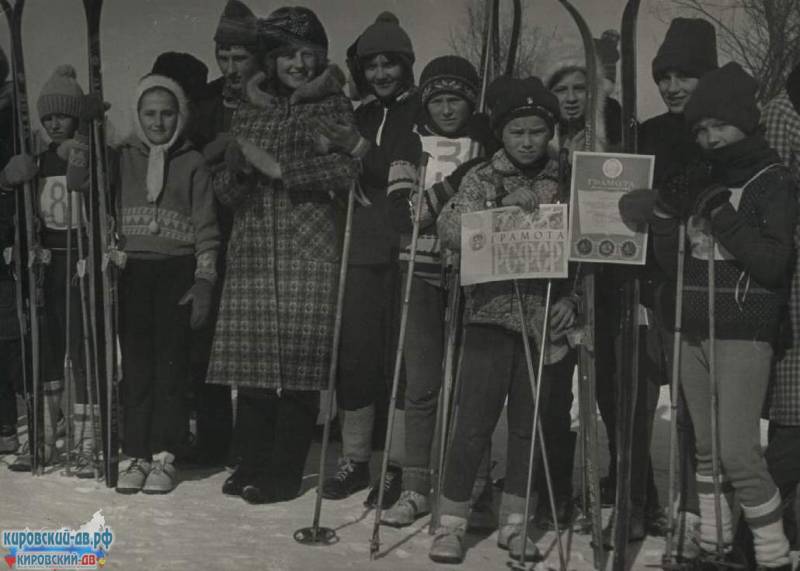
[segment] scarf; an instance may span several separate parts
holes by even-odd
[[[712,178],[730,187],[739,187],[764,168],[772,164],[778,164],[782,162],[777,152],[772,149],[762,135],[756,134],[727,146],[709,150],[704,153],[712,165]]]

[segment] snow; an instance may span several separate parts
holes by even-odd
[[[228,473],[224,470],[181,470],[181,482],[173,493],[164,496],[120,495],[98,482],[65,477],[57,467],[38,477],[3,469],[14,457],[0,455],[0,530],[30,527],[56,529],[66,526],[75,529],[92,519],[99,510],[115,536],[105,569],[155,570],[212,569],[229,570],[252,569],[275,571],[326,569],[333,571],[361,569],[395,571],[448,568],[431,562],[427,555],[432,539],[427,530],[427,516],[405,530],[381,527],[381,557],[370,562],[369,549],[374,512],[363,507],[366,490],[342,501],[323,501],[321,524],[335,528],[340,542],[329,546],[304,546],[292,539],[296,529],[312,524],[319,445],[315,444],[307,462],[303,495],[290,502],[256,506],[221,494],[220,489]],[[464,563],[458,568],[467,571],[505,568],[510,561],[506,552],[498,550],[494,533],[466,536],[468,549]],[[666,502],[666,476],[669,403],[665,386],[656,415],[653,455],[662,504]],[[563,534],[569,570],[592,570],[592,553],[588,536],[573,532]],[[664,540],[649,537],[645,542],[631,544],[629,552],[635,559],[631,569],[643,569],[660,561]],[[559,561],[553,533],[539,533],[537,544],[546,558],[536,569],[559,569]],[[498,466],[492,476],[502,475],[504,431],[501,423],[495,436]],[[601,430],[602,473],[608,460],[605,437]],[[373,476],[380,470],[380,453],[375,453],[371,464]],[[333,470],[338,451],[332,446],[326,463]],[[604,510],[605,520],[611,510]]]

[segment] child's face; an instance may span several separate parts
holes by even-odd
[[[55,113],[43,117],[41,121],[44,128],[51,140],[55,143],[59,144],[73,137],[77,128],[78,124],[77,118],[62,114]]]
[[[258,61],[256,55],[246,48],[242,46],[228,46],[224,47],[218,46],[216,50],[216,57],[219,68],[224,77],[226,82],[230,88],[237,91],[242,89],[244,83],[258,70]]]
[[[502,132],[502,140],[505,151],[520,165],[525,166],[533,164],[546,154],[548,141],[553,137],[550,128],[543,118],[533,115],[513,119],[504,126]]]
[[[585,114],[587,98],[587,94],[586,77],[584,73],[576,70],[565,75],[553,86],[552,91],[558,100],[562,120],[573,120],[582,118]]]
[[[177,128],[179,115],[178,104],[175,96],[163,89],[155,89],[145,93],[140,100],[138,114],[140,123],[143,131],[150,142],[155,145],[165,144],[171,140]]]
[[[466,123],[471,113],[470,105],[465,99],[457,95],[450,93],[440,93],[429,99],[427,105],[427,109],[429,114],[439,131],[447,135],[453,134],[459,131]]]
[[[309,82],[314,77],[318,64],[318,56],[314,51],[308,48],[303,47],[298,49],[293,48],[280,52],[275,56],[276,74],[279,81],[286,87],[292,91]]]
[[[378,54],[364,64],[364,75],[366,81],[380,99],[388,99],[398,94],[401,87],[404,73],[403,67],[399,61],[391,60],[384,54]]]
[[[713,118],[705,118],[696,123],[693,129],[698,143],[703,150],[710,150],[727,146],[742,140],[746,138],[746,134],[737,127],[720,120]]]
[[[670,70],[657,80],[657,84],[661,97],[667,106],[670,113],[678,114],[683,113],[686,104],[697,86],[699,79],[695,77],[690,77],[681,71],[675,70]]]

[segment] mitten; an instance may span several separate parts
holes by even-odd
[[[199,278],[179,301],[179,305],[184,305],[191,303],[191,308],[190,325],[193,330],[201,329],[208,319],[211,307],[213,288],[213,284],[207,280]]]
[[[29,155],[25,154],[21,154],[12,157],[8,162],[0,174],[0,186],[7,188],[14,187],[25,183],[31,180],[36,176],[38,169],[35,160]]]
[[[618,205],[621,216],[624,222],[634,225],[645,223],[653,219],[654,210],[658,197],[658,191],[651,189],[635,189],[624,194],[620,199]]]
[[[219,133],[216,138],[207,144],[202,151],[207,165],[211,165],[219,163],[224,160],[227,148],[233,138],[229,133],[225,132],[226,133]]]
[[[714,184],[704,189],[698,196],[694,204],[693,211],[695,215],[703,218],[710,219],[713,211],[729,202],[731,191],[726,187],[720,184]]]

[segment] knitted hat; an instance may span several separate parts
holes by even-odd
[[[785,86],[789,98],[796,112],[800,114],[800,63],[793,68],[788,77]]]
[[[714,118],[735,126],[748,135],[753,134],[759,126],[760,112],[756,102],[756,96],[759,86],[758,82],[737,63],[731,62],[721,68],[708,73],[701,78],[685,108],[685,118],[690,127],[705,118]]]
[[[716,36],[714,26],[704,19],[674,18],[671,23],[665,37],[652,63],[652,71],[655,82],[669,70],[678,70],[692,77],[702,77],[705,73],[718,68],[717,57]]]
[[[76,79],[76,72],[73,66],[66,64],[57,67],[51,76],[44,85],[37,101],[37,109],[40,119],[52,114],[61,114],[77,118],[80,114],[80,108],[82,100],[84,94]]]
[[[160,75],[172,79],[180,85],[189,100],[195,101],[203,96],[207,83],[208,67],[202,62],[188,53],[166,52],[159,55],[154,63],[151,74]]]
[[[452,93],[461,97],[467,101],[474,107],[476,103],[480,86],[480,80],[474,67],[469,61],[459,56],[450,55],[434,58],[424,69],[420,77],[420,87],[422,103],[426,105],[431,98],[440,93]]]
[[[328,46],[328,38],[325,30],[321,22],[313,11],[304,7],[282,7],[271,13],[267,18],[258,20],[258,31],[260,44],[266,53],[280,47],[296,44],[307,46],[327,54]]]
[[[257,19],[251,10],[239,0],[228,0],[219,22],[214,38],[215,43],[227,46],[233,46],[256,47],[258,43],[257,24]]]
[[[392,13],[387,11],[380,14],[374,23],[365,29],[358,41],[357,52],[358,57],[362,59],[384,53],[393,53],[398,54],[412,63],[416,60],[410,38],[400,25],[398,18]]]
[[[538,116],[545,120],[553,131],[559,112],[558,100],[542,83],[538,77],[530,77],[525,79],[512,79],[505,82],[503,89],[492,109],[491,120],[492,128],[499,132],[510,121],[515,118],[533,115]]]
[[[8,60],[6,54],[0,46],[0,84],[4,83],[8,76],[10,70]]]

